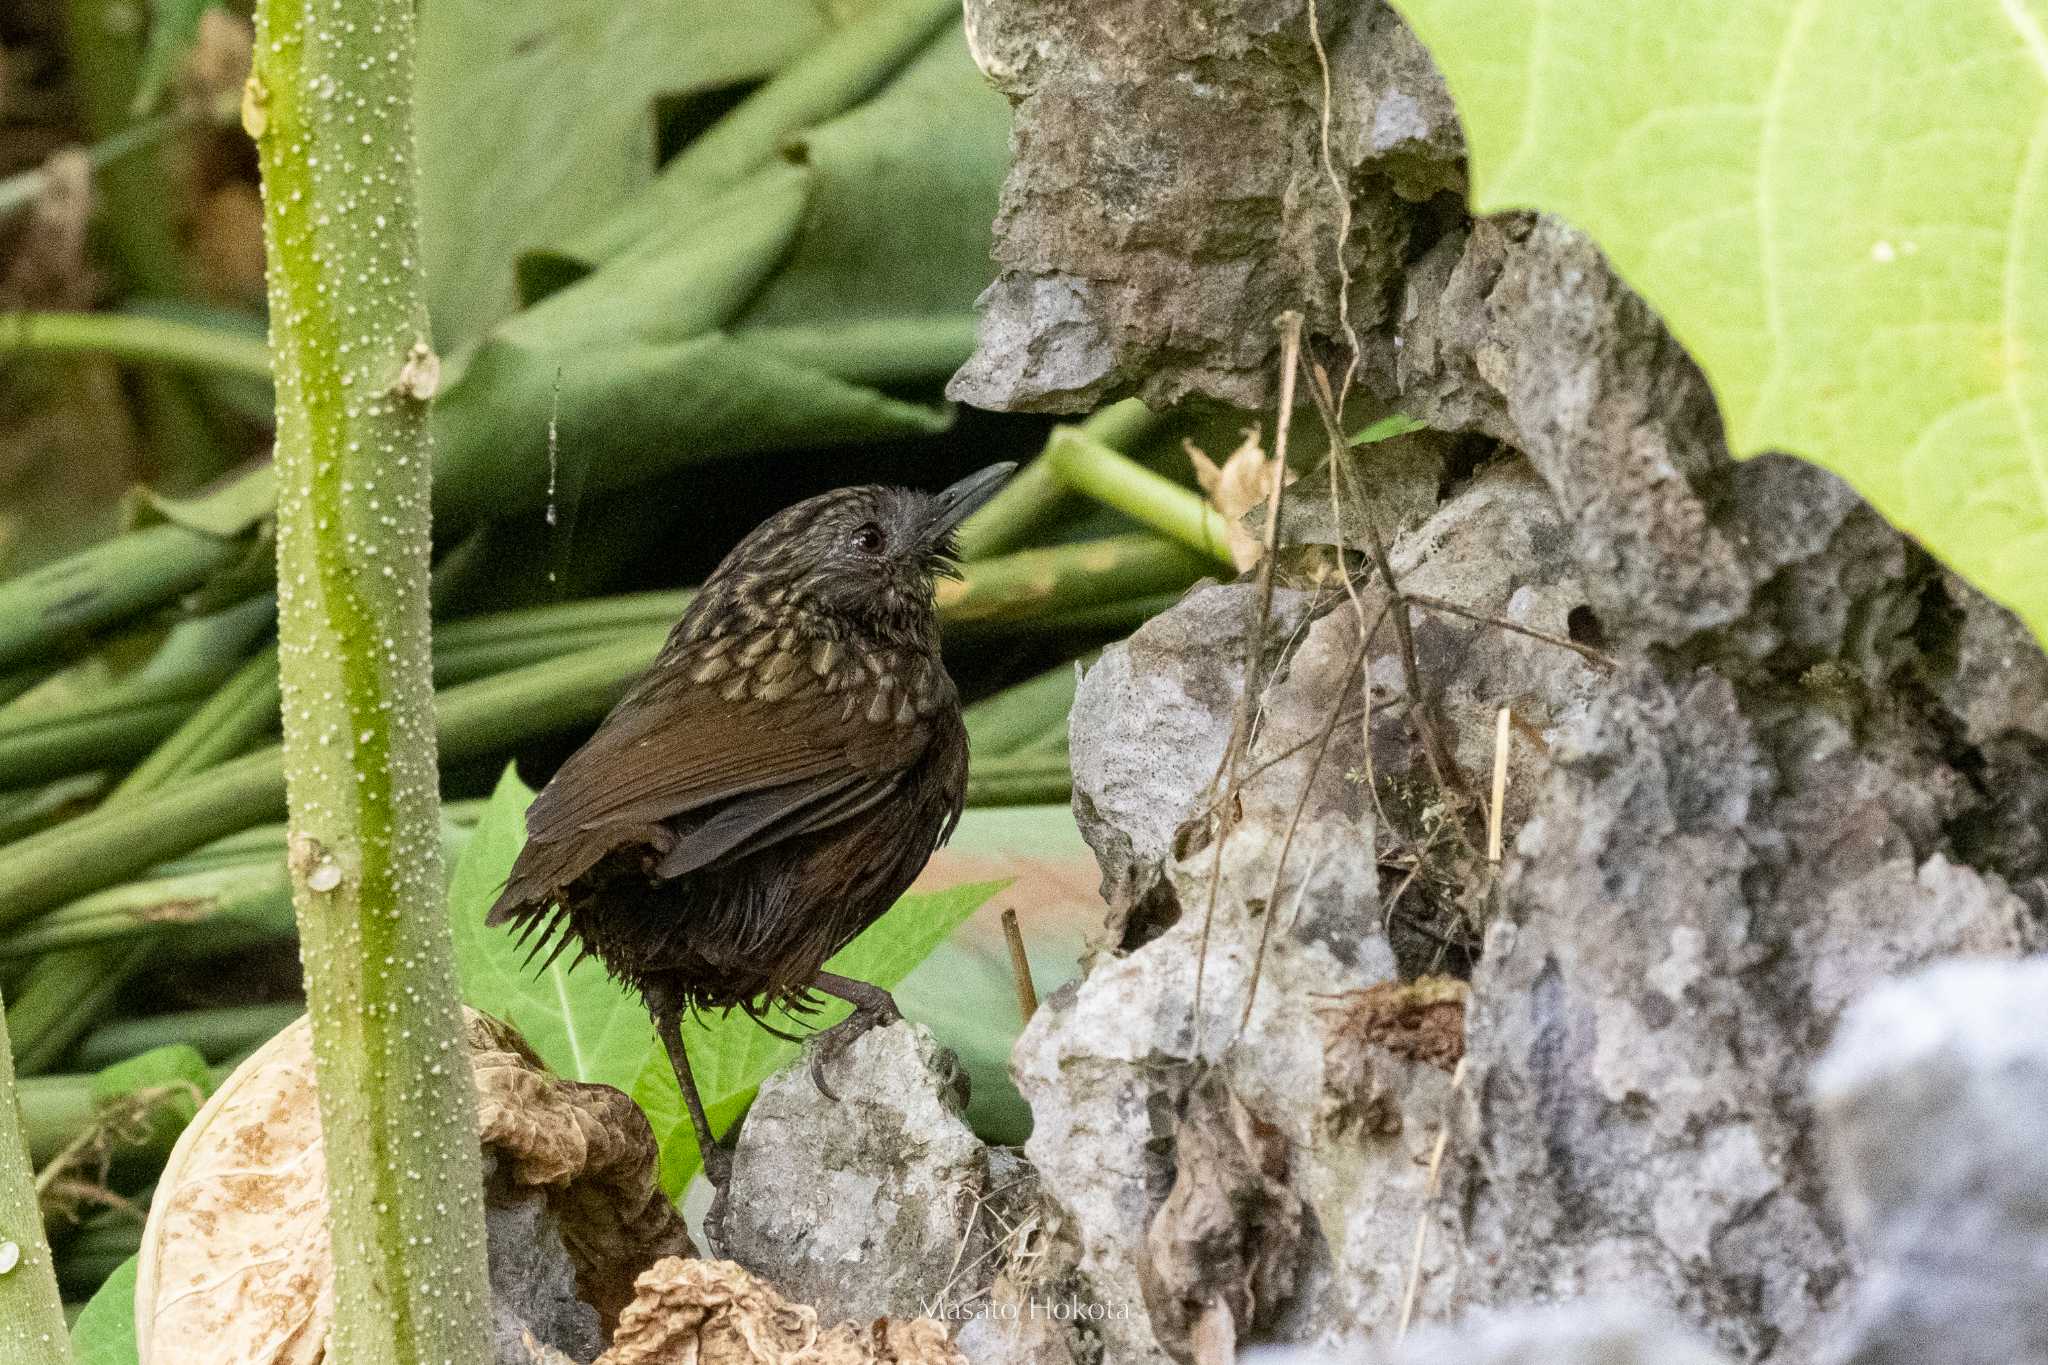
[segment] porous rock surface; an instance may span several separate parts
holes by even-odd
[[[1253,408],[1266,397],[1278,344],[1273,320],[1283,308],[1305,312],[1312,333],[1339,336],[1338,222],[1350,213],[1348,317],[1367,335],[1391,318],[1404,259],[1432,237],[1463,186],[1462,139],[1447,94],[1421,46],[1378,0],[1192,0],[1184,5],[1127,0],[968,0],[969,43],[985,75],[1016,104],[1012,162],[995,226],[999,276],[983,297],[980,348],[950,388],[954,398],[988,408],[1082,411],[1134,390],[1157,404],[1201,393]],[[1328,161],[1322,142],[1323,76],[1308,19],[1317,14],[1330,80]]]
[[[740,1133],[730,1186],[706,1222],[715,1249],[775,1285],[791,1299],[813,1306],[822,1320],[923,1317],[986,1286],[993,1272],[984,1203],[990,1193],[990,1154],[964,1121],[968,1081],[958,1062],[920,1025],[900,1022],[864,1033],[829,1063],[825,1074],[838,1099],[820,1093],[806,1064],[792,1065],[763,1083]]]

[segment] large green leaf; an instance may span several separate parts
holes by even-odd
[[[421,7],[417,99],[421,167],[422,250],[429,281],[429,309],[441,350],[454,355],[514,307],[513,261],[518,252],[577,233],[598,220],[655,173],[655,96],[705,90],[761,79],[825,34],[828,8],[811,0],[757,0],[742,6],[714,0],[433,0]]]
[[[135,1365],[138,1359],[138,1345],[135,1328],[134,1302],[138,1276],[138,1261],[132,1255],[104,1281],[87,1304],[73,1326],[71,1336],[72,1353],[77,1365]]]
[[[434,410],[436,524],[465,525],[543,502],[557,470],[548,449],[555,434],[563,486],[601,492],[649,479],[681,463],[727,454],[932,433],[946,424],[944,412],[904,402],[785,359],[720,330],[779,265],[793,241],[807,202],[809,177],[797,168],[772,166],[598,270],[508,319],[486,339]]]
[[[466,1002],[512,1024],[551,1070],[571,1079],[630,1089],[649,1050],[658,1051],[650,1019],[643,1005],[592,961],[572,970],[573,949],[539,971],[510,933],[482,923],[525,841],[525,812],[533,794],[508,767],[455,868],[449,898],[457,966]]]
[[[572,969],[573,950],[537,972],[509,933],[482,924],[524,840],[524,813],[532,792],[508,768],[455,870],[450,898],[458,970],[467,1002],[512,1023],[557,1074],[625,1089],[640,1103],[661,1143],[664,1185],[678,1193],[700,1163],[677,1087],[643,1004],[592,961]],[[927,895],[908,895],[829,963],[832,970],[889,988],[895,985],[1001,885],[983,882]],[[686,1020],[682,1030],[702,1097],[721,1131],[743,1111],[758,1084],[797,1054],[797,1045],[775,1037],[740,1014]],[[812,1022],[830,1024],[846,1014],[845,1005],[833,1000]]]
[[[1713,385],[1736,454],[1785,449],[1836,471],[1889,518],[2048,636],[2048,5],[2041,0],[1670,0],[1651,6],[1624,0],[1392,0],[1433,53],[1466,124],[1476,210],[1538,208],[1585,228],[1699,362]]]
[[[745,327],[967,313],[993,276],[991,230],[1008,161],[1009,109],[974,65],[961,24],[955,22],[875,98],[805,134],[790,151],[810,172],[813,186],[803,227],[787,262],[737,325]]]

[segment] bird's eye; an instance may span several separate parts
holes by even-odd
[[[853,536],[853,543],[862,553],[873,554],[879,553],[883,548],[885,541],[884,535],[880,527],[874,522],[866,522],[856,529]]]

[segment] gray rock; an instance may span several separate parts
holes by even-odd
[[[1253,589],[1246,585],[1198,588],[1173,610],[1152,619],[1125,643],[1111,649],[1080,678],[1069,719],[1076,817],[1101,866],[1103,897],[1112,907],[1111,941],[1125,939],[1125,922],[1137,914],[1140,938],[1177,912],[1156,902],[1181,828],[1217,773],[1228,743],[1234,698],[1240,688]],[[1299,622],[1307,602],[1301,593],[1277,593],[1274,618],[1280,639]]]
[[[1526,452],[1559,502],[1598,615],[1615,641],[1668,644],[1739,623],[1762,638],[1741,643],[1751,655],[1779,646],[1782,632],[1745,619],[1757,590],[1785,567],[1822,552],[1858,503],[1845,485],[1811,466],[1770,458],[1736,465],[1727,457],[1711,392],[1696,367],[1584,236],[1553,219],[1513,218],[1475,222],[1468,233],[1448,234],[1408,278],[1394,386],[1404,410],[1445,430],[1482,430]],[[1819,604],[1795,593],[1786,610],[1810,616]]]
[[[1290,306],[1306,313],[1311,336],[1340,338],[1336,257],[1341,204],[1322,155],[1323,78],[1309,29],[1310,0],[1203,0],[1173,9],[1078,0],[974,0],[966,6],[970,43],[984,72],[1015,103],[1014,157],[995,227],[999,277],[983,297],[980,348],[949,389],[955,398],[989,408],[1081,411],[1133,390],[1162,405],[1194,392],[1252,408],[1264,402],[1274,374],[1277,314]],[[1462,139],[1447,94],[1421,46],[1378,0],[1324,0],[1319,12],[1331,79],[1330,155],[1350,200],[1350,321],[1369,336],[1380,321],[1412,238],[1431,230],[1437,214],[1425,201],[1463,188]]]
[[[1831,1047],[1813,1073],[1812,1090],[1836,1202],[1863,1264],[1842,1329],[1825,1358],[1843,1365],[1894,1365],[1938,1359],[1948,1365],[2035,1365],[2048,1359],[2048,1143],[2048,959],[2022,962],[1953,962],[1874,989],[1850,1008]]]
[[[1615,1291],[1680,1313],[1741,1359],[1807,1361],[1839,1312],[1851,1261],[1824,1206],[1799,1082],[1849,996],[1886,974],[1959,951],[2014,956],[2039,943],[2039,930],[2023,904],[1995,883],[1930,853],[1943,827],[1937,768],[1874,742],[1855,748],[1840,725],[1808,711],[1760,731],[1727,681],[1703,672],[1675,686],[1642,672],[1621,693],[1599,700],[1553,747],[1554,772],[1519,838],[1474,990],[1466,1126],[1453,1179],[1466,1210],[1464,1303],[1486,1305]]]
[[[1482,1315],[1453,1327],[1424,1330],[1388,1356],[1389,1365],[1716,1365],[1720,1358],[1663,1316],[1640,1305],[1612,1299],[1598,1299],[1559,1306]]]
[[[838,1102],[820,1095],[805,1064],[788,1067],[763,1084],[740,1134],[730,1187],[706,1222],[717,1251],[771,1281],[791,1300],[816,1306],[821,1321],[934,1315],[939,1305],[968,1298],[995,1274],[983,1203],[990,1191],[988,1150],[965,1125],[966,1075],[923,1027],[906,1022],[870,1030],[828,1067]]]
[[[492,1295],[491,1316],[492,1346],[494,1365],[531,1365],[534,1355],[526,1341],[557,1350],[574,1362],[592,1362],[607,1346],[598,1311],[577,1298],[576,1265],[565,1247],[560,1220],[548,1206],[546,1190],[518,1184],[498,1174],[499,1154],[488,1145],[484,1149],[486,1166],[488,1267]]]

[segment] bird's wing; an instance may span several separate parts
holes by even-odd
[[[558,773],[528,809],[528,840],[494,916],[520,903],[549,899],[614,849],[633,843],[654,843],[664,855],[657,875],[672,877],[837,823],[886,800],[901,776],[923,756],[935,732],[932,717],[901,705],[905,686],[930,685],[930,677],[898,678],[895,660],[874,669],[842,656],[817,669],[808,648],[748,650],[745,640],[722,650],[733,666],[721,669],[687,653],[664,661]],[[665,823],[693,813],[701,818],[679,831]]]

